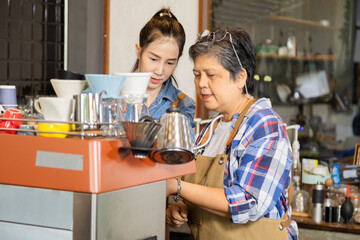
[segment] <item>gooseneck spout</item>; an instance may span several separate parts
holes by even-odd
[[[213,127],[215,122],[219,119],[223,117],[225,115],[219,115],[217,116],[211,120],[210,126],[203,135],[199,142],[201,142],[205,136],[208,130],[209,132],[210,130],[209,135],[209,136],[205,143],[202,144],[198,146],[196,146],[193,148],[193,152],[194,152],[203,147],[207,145],[209,142],[211,138],[213,131]]]

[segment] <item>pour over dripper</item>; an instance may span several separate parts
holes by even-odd
[[[119,75],[97,74],[85,74],[86,79],[92,92],[97,93],[99,93],[104,90],[107,92],[103,95],[103,98],[119,98],[120,92],[125,81],[126,77],[124,76]]]
[[[154,121],[148,121],[132,122],[126,121],[122,123],[122,124],[128,139],[132,148],[133,155],[138,158],[146,158],[150,149],[152,146],[162,125]]]

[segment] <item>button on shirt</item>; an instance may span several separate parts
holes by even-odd
[[[293,157],[290,143],[287,137],[286,129],[281,119],[273,110],[269,99],[261,98],[252,105],[246,114],[242,122],[236,135],[231,144],[230,157],[225,169],[224,178],[224,186],[226,195],[229,202],[230,209],[232,216],[231,220],[235,223],[246,223],[249,221],[255,221],[263,217],[277,219],[281,219],[288,207],[288,188],[291,180],[290,173]],[[289,239],[298,239],[298,230],[296,222],[292,221],[290,226],[287,228],[289,235]],[[239,114],[235,114],[233,118],[231,129],[233,129]],[[289,218],[291,215],[291,206],[289,212]],[[197,139],[201,139],[201,134]]]

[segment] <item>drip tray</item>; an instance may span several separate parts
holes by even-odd
[[[151,151],[150,156],[151,159],[156,162],[167,164],[181,164],[186,163],[192,160],[193,160],[195,155],[191,152],[186,150],[174,149],[167,149],[165,150]]]

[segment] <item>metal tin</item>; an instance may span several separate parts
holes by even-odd
[[[335,207],[330,206],[326,206],[325,209],[325,219],[324,217],[325,222],[334,222],[335,220],[335,215],[334,217],[335,211]]]
[[[334,222],[339,222],[340,224],[341,220],[341,205],[339,206],[334,207],[335,211],[334,209]]]

